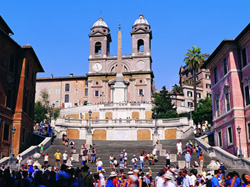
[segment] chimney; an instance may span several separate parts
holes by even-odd
[[[73,73],[70,73],[70,77],[73,77]]]
[[[53,78],[53,74],[51,74],[51,78]]]

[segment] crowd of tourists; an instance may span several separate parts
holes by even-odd
[[[101,158],[97,156],[97,151],[94,147],[88,148],[83,144],[81,147],[81,167],[74,167],[74,162],[73,155],[76,151],[74,142],[69,140],[66,134],[62,136],[63,145],[70,146],[70,155],[66,151],[62,154],[58,149],[54,155],[54,158],[50,158],[48,154],[44,154],[43,149],[43,145],[41,145],[40,153],[44,161],[43,166],[38,167],[30,156],[25,162],[19,154],[17,160],[18,169],[16,171],[4,166],[0,167],[0,186],[7,187],[17,186],[24,187],[49,186],[54,187],[72,187],[76,186],[85,187],[152,187],[201,187],[250,187],[250,175],[246,173],[241,176],[236,172],[226,172],[226,168],[221,162],[217,161],[219,169],[214,171],[207,171],[203,168],[204,160],[203,154],[201,148],[194,145],[192,141],[188,141],[184,147],[180,140],[176,145],[176,157],[185,159],[185,168],[180,168],[173,163],[169,151],[166,154],[166,164],[157,172],[157,176],[153,176],[152,168],[158,161],[157,150],[155,146],[151,152],[142,151],[140,155],[133,155],[131,161],[128,157],[128,152],[124,149],[116,157],[112,154],[107,158],[109,165],[110,170],[109,174],[105,171]],[[89,165],[96,165],[96,171],[89,171]],[[55,160],[54,166],[49,165],[51,159]],[[194,151],[198,153],[198,157],[193,155]],[[191,156],[198,158],[198,162]],[[191,163],[191,158],[195,162]]]

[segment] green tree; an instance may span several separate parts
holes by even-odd
[[[39,123],[46,118],[47,118],[47,108],[39,101],[35,103],[34,110],[34,121],[37,123]]]
[[[175,117],[176,117],[177,114],[173,104],[172,105],[171,99],[165,86],[163,86],[161,91],[159,92],[161,93],[155,93],[153,97],[153,102],[154,106],[153,111],[153,117],[155,117],[154,115],[154,111],[158,112],[157,113],[157,118]]]
[[[197,106],[197,97],[196,84],[196,80],[197,74],[196,74],[198,70],[203,64],[205,61],[205,55],[203,54],[201,54],[200,48],[195,46],[192,46],[192,49],[188,49],[188,51],[185,55],[184,61],[185,61],[188,66],[188,68],[191,72],[192,70],[193,78],[194,96],[194,109],[196,112]]]
[[[178,85],[176,83],[173,87],[172,85],[172,92],[175,96],[175,104],[177,108],[177,95],[181,93],[182,92],[182,88]]]
[[[199,103],[196,111],[193,112],[193,119],[195,124],[198,124],[199,121],[201,123],[203,121],[208,121],[208,123],[212,123],[212,99],[210,98],[205,98],[207,99],[203,99],[199,100]]]

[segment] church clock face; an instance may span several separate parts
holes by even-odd
[[[136,65],[139,70],[143,70],[145,66],[145,65],[144,61],[138,61]]]
[[[99,63],[95,63],[92,67],[94,71],[98,72],[102,69],[102,65]]]

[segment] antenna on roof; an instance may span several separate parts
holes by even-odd
[[[102,17],[102,10],[98,11],[100,12],[100,17]]]

